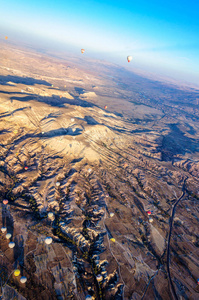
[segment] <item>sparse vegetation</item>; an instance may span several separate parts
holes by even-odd
[[[125,88],[120,74],[116,68],[115,81],[105,81],[100,74],[96,96],[99,102],[97,107],[95,101],[78,92],[77,82],[81,80],[86,91],[95,85],[96,78],[92,75],[86,80],[86,71],[77,69],[67,62],[71,66],[66,68],[63,61],[59,61],[60,75],[57,71],[57,61],[42,54],[42,65],[39,56],[23,53],[25,61],[33,67],[30,71],[27,66],[20,62],[20,52],[11,53],[6,49],[14,69],[26,74],[22,77],[1,68],[0,85],[0,201],[2,206],[1,227],[7,226],[7,231],[12,232],[11,240],[15,242],[15,247],[11,249],[3,232],[0,233],[0,270],[1,284],[8,296],[10,286],[13,299],[18,297],[18,293],[27,299],[36,299],[40,294],[42,299],[76,299],[91,295],[95,300],[110,299],[156,298],[169,299],[170,293],[168,282],[169,278],[166,266],[167,262],[167,245],[172,209],[182,192],[186,191],[186,205],[182,203],[177,208],[171,238],[171,253],[172,277],[174,286],[180,296],[182,278],[185,298],[198,297],[196,292],[198,236],[195,230],[199,223],[198,199],[198,142],[197,133],[199,113],[196,107],[187,102],[183,102],[185,95],[193,100],[196,94],[166,87],[170,97],[155,83],[156,88],[151,88],[149,83],[145,80],[144,92],[140,91],[135,78],[125,78]],[[106,93],[112,107],[114,103],[114,111],[103,112],[100,107]],[[15,266],[28,278],[25,286],[20,283],[20,277],[16,278],[12,273]],[[75,81],[70,83],[70,91],[63,78],[70,78],[71,73]],[[128,107],[121,113],[121,97]],[[44,244],[47,236],[52,238],[52,244]],[[195,119],[190,109],[194,109]],[[5,198],[9,202],[3,205]],[[118,77],[121,82],[117,85]]]

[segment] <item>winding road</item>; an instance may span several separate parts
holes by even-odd
[[[172,231],[174,215],[175,215],[175,210],[178,204],[184,196],[185,194],[184,184],[183,186],[183,191],[181,195],[178,200],[177,200],[173,206],[172,212],[170,220],[170,224],[168,240],[167,247],[167,269],[169,280],[170,285],[171,287],[172,293],[175,299],[176,300],[178,300],[178,298],[172,281],[170,271],[170,242]],[[185,182],[184,183],[185,185]]]

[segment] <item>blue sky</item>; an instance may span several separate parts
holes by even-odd
[[[37,0],[32,1],[26,0],[9,0],[0,2],[0,38],[3,38],[8,32],[13,40],[20,34],[25,39],[26,33],[30,38],[36,36],[56,42],[65,43],[77,48],[85,48],[88,56],[98,52],[99,58],[106,56],[123,65],[126,65],[126,55],[133,55],[133,60],[128,69],[141,68],[146,71],[157,72],[193,82],[199,82],[199,19],[198,15],[199,7],[199,1],[195,0],[166,0],[153,0],[149,1],[145,0],[102,1],[53,0],[55,1]]]

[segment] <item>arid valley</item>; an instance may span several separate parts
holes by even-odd
[[[199,299],[199,157],[199,90],[145,78],[116,65],[102,60],[92,59],[83,54],[62,57],[23,47],[5,41],[0,43],[0,192],[1,212],[0,216],[1,228],[7,228],[0,231],[0,286],[2,299],[36,300],[93,299],[129,299],[136,300]],[[52,239],[52,243],[45,243],[47,237]],[[20,275],[15,276],[15,269],[20,270]],[[20,276],[25,276],[27,280],[24,284]],[[14,247],[9,246],[13,242]]]

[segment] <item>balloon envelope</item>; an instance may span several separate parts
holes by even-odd
[[[24,276],[23,275],[20,279],[20,280],[21,283],[25,283],[27,280],[28,279]]]
[[[132,59],[132,56],[127,56],[127,60],[129,63]]]
[[[110,213],[110,217],[113,217],[114,215],[114,213]]]
[[[84,53],[85,51],[85,49],[81,49],[81,53]]]
[[[115,238],[113,238],[109,239],[113,242],[115,242]]]
[[[99,274],[99,276],[98,274],[96,278],[98,282],[102,281],[103,279],[102,275]]]
[[[17,268],[14,272],[15,277],[16,276],[19,276],[20,274],[20,270],[18,269]]]
[[[45,239],[45,243],[49,245],[50,244],[52,243],[52,238],[50,237],[48,237]]]
[[[4,205],[7,205],[8,204],[8,200],[6,199],[4,199],[3,202]]]
[[[10,242],[8,246],[10,247],[8,248],[14,248],[15,247],[15,243],[14,242]]]
[[[6,239],[10,239],[12,235],[10,234],[12,233],[7,233],[6,235]]]
[[[48,216],[50,218],[54,217],[54,215],[51,211],[50,213],[49,211]]]
[[[6,227],[2,227],[1,230],[2,233],[4,233],[8,230],[7,229]]]

